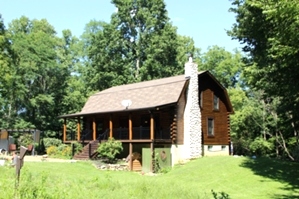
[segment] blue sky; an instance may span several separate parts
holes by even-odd
[[[240,49],[240,44],[227,36],[226,31],[230,29],[235,21],[235,17],[233,13],[229,13],[228,10],[231,6],[231,2],[228,0],[165,0],[167,11],[171,21],[178,29],[178,33],[181,35],[189,36],[193,38],[196,46],[202,49],[202,51],[206,51],[209,46],[216,45],[221,47],[225,47],[226,50],[231,51],[236,48]],[[93,19],[109,22],[111,14],[115,11],[115,7],[110,2],[110,0],[24,0],[0,0],[0,12],[6,26],[14,19],[18,19],[23,15],[31,19],[40,19],[45,18],[51,25],[52,24],[60,37],[62,29],[70,29],[73,34],[79,37],[83,32],[86,24]]]

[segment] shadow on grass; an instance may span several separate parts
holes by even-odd
[[[286,186],[281,189],[283,189],[293,194],[290,195],[273,195],[273,198],[291,199],[295,198],[298,199],[299,195],[299,163],[281,160],[267,158],[263,158],[251,159],[247,158],[240,166],[245,167],[250,169],[257,175],[258,175],[283,183],[287,184]]]

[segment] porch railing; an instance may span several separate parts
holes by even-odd
[[[132,130],[132,139],[139,140],[146,139],[150,139],[150,129],[149,127],[145,127],[139,126],[141,127],[133,127]],[[122,140],[129,140],[129,129],[127,128],[120,127],[118,128],[113,128],[113,136],[115,139]],[[170,129],[155,129],[154,134],[154,138],[157,139],[170,139]],[[80,142],[83,142],[87,140],[92,140],[92,134],[90,129],[86,130],[81,131],[81,137]],[[108,139],[109,135],[109,129],[106,129],[105,131],[99,134],[97,132],[97,139],[100,140],[104,140]],[[77,133],[73,131],[68,131],[67,133],[67,137],[66,141],[72,141],[77,140]]]
[[[133,127],[132,130],[132,139],[150,139],[150,129],[149,127],[145,127],[139,126],[141,127]],[[120,139],[124,140],[129,139],[129,129],[127,128],[114,128],[113,131],[113,137],[116,139]],[[155,130],[154,134],[155,139],[170,139],[170,133],[169,129],[162,130],[162,129],[160,130]]]

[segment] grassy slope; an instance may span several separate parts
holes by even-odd
[[[242,199],[243,198],[299,198],[299,174],[298,163],[294,163],[272,160],[264,158],[254,160],[245,158],[225,157],[206,157],[196,160],[194,160],[182,166],[176,166],[173,170],[166,174],[155,176],[144,176],[137,173],[130,172],[108,171],[100,171],[88,163],[74,163],[26,162],[22,170],[21,179],[17,198],[22,194],[22,198],[32,198],[33,192],[37,197],[50,198],[193,198],[212,198],[211,190],[218,192],[225,192],[232,198]],[[0,167],[0,187],[1,191],[0,198],[12,198],[14,193],[14,177],[15,169],[4,167]]]

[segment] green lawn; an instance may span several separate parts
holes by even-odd
[[[232,198],[240,199],[244,198],[248,199],[255,198],[299,198],[299,164],[288,162],[264,158],[251,159],[242,157],[204,157],[176,167],[168,173],[155,176],[149,176],[127,171],[102,171],[97,169],[88,162],[66,163],[36,162],[26,162],[21,172],[21,177],[19,187],[17,193],[15,190],[14,168],[4,167],[0,167],[0,198],[57,198],[61,199],[66,198],[120,198],[124,199],[131,198],[164,198],[213,198],[211,191],[227,193]]]

